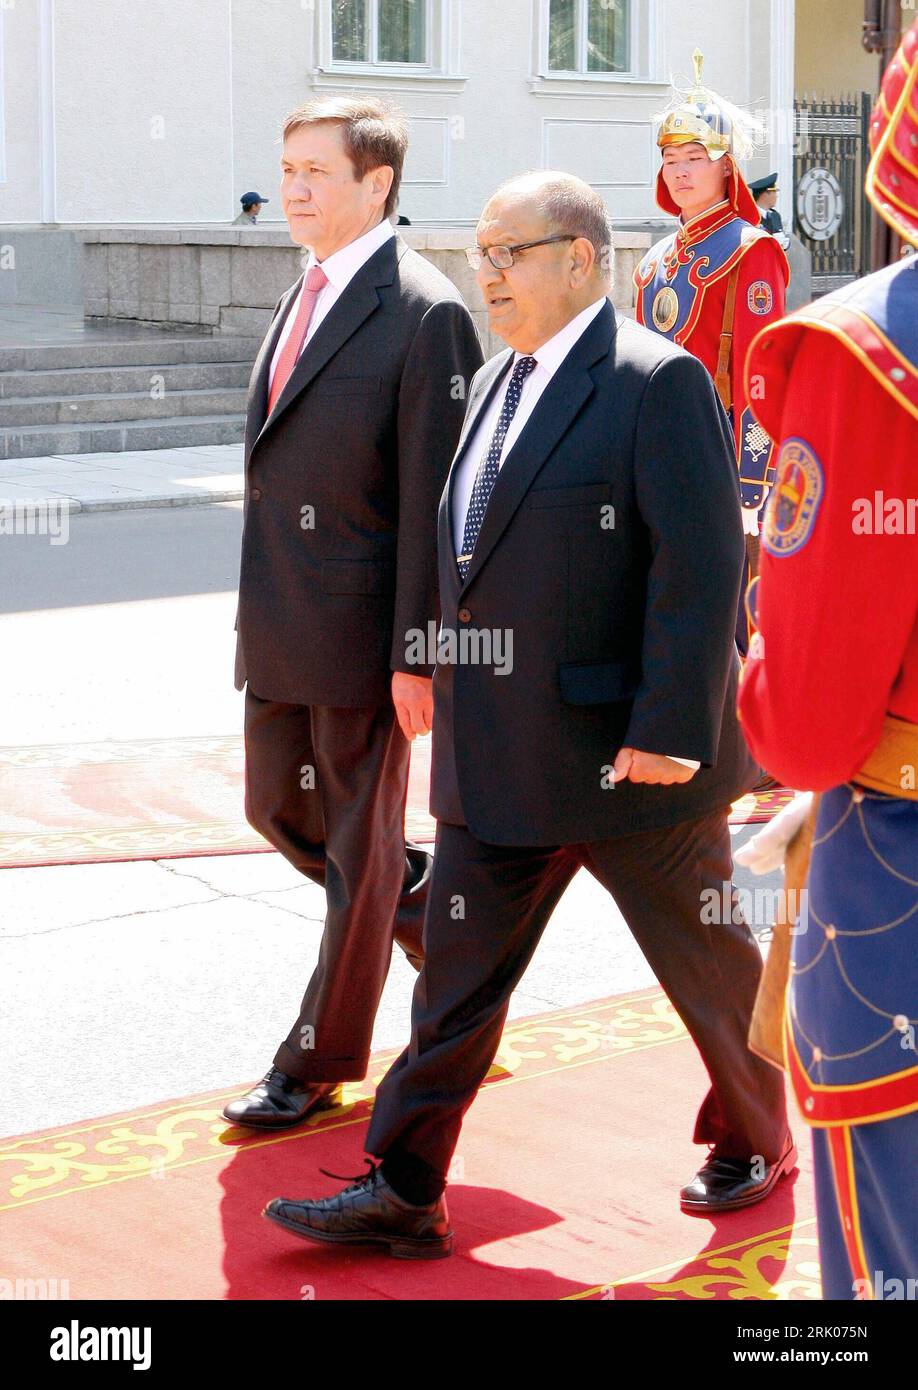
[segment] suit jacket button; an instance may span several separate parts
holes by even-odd
[[[460,608],[457,615],[460,622],[467,623],[471,621],[472,617],[471,611],[467,608]]]
[[[250,492],[250,496],[252,500],[256,501],[260,500],[262,495],[261,491],[257,488],[253,488]]]

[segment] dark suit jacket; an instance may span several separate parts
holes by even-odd
[[[469,383],[483,360],[472,318],[454,286],[435,268],[396,237],[380,248],[352,280],[303,351],[270,417],[266,420],[269,367],[282,326],[301,281],[282,296],[251,375],[245,439],[246,498],[237,623],[236,688],[246,684],[261,698],[302,705],[372,706],[389,701],[392,669],[430,675],[430,669],[406,664],[406,630],[422,627],[437,616],[436,507],[461,428]]]
[[[775,207],[764,212],[762,215],[761,223],[765,230],[774,235],[780,234],[783,230],[783,222],[779,213]]]
[[[486,363],[472,385],[465,427],[439,512],[440,586],[444,632],[475,628],[513,632],[512,673],[470,661],[438,665],[434,681],[435,704],[431,810],[440,819],[465,825],[484,842],[521,846],[570,844],[671,825],[725,807],[753,782],[758,771],[739,733],[735,712],[738,663],[733,639],[744,552],[738,483],[729,428],[706,369],[688,353],[615,313],[607,303],[554,376],[502,467],[493,489],[465,584],[457,569],[450,511],[455,473],[481,412],[507,379],[510,350]],[[702,768],[684,786],[602,785],[620,747],[701,760]]]

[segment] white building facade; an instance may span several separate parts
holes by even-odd
[[[282,220],[278,188],[279,130],[284,113],[315,93],[356,91],[386,94],[409,115],[411,144],[400,206],[414,224],[447,228],[473,227],[487,195],[502,179],[527,168],[554,167],[581,175],[603,194],[617,228],[634,228],[660,219],[652,191],[658,163],[652,118],[667,102],[670,76],[689,80],[695,46],[705,53],[705,79],[727,97],[772,119],[772,136],[746,171],[750,177],[778,168],[784,198],[790,192],[795,0],[180,0],[0,0],[0,223],[84,226],[228,225],[239,211],[239,194],[254,189],[270,197],[258,226]]]

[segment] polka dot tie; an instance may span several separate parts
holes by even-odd
[[[466,578],[492,490],[498,476],[500,459],[507,433],[520,401],[524,382],[538,364],[533,356],[523,356],[516,363],[507,389],[499,418],[487,452],[479,465],[465,522],[461,554],[456,558],[462,580]]]

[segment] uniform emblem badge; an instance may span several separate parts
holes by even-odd
[[[758,315],[766,315],[772,310],[774,299],[772,288],[766,281],[759,280],[750,285],[747,297],[749,311]]]
[[[819,460],[809,445],[800,438],[789,438],[782,446],[776,470],[776,479],[766,507],[762,544],[769,553],[779,558],[795,553],[807,542],[812,531],[823,493],[823,472]]]
[[[679,304],[676,292],[670,286],[660,289],[654,299],[652,309],[652,320],[655,328],[662,333],[668,332],[676,323],[679,312]]]

